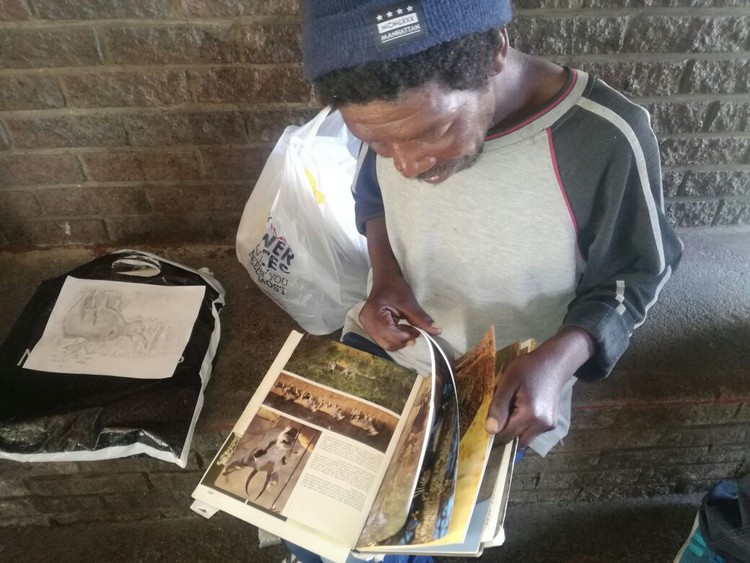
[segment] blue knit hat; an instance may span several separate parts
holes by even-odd
[[[504,26],[512,20],[511,0],[406,0],[402,1],[384,0],[304,0],[303,48],[306,78],[312,81],[332,71],[356,66],[367,62],[393,59],[417,53],[436,45],[474,33]]]

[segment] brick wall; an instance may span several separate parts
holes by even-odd
[[[241,210],[274,140],[286,124],[302,122],[316,111],[310,89],[301,76],[299,0],[5,0],[0,3],[0,246],[194,241],[231,242]],[[510,31],[517,48],[591,71],[650,109],[661,146],[669,216],[677,225],[690,226],[750,223],[750,151],[748,86],[750,71],[750,3],[746,0],[516,0],[517,17]]]
[[[544,459],[531,452],[518,467],[514,475],[512,500],[517,503],[647,497],[677,493],[682,494],[705,491],[718,480],[738,477],[750,471],[750,408],[746,397],[734,397],[721,401],[705,398],[689,401],[626,401],[603,400],[586,404],[579,402],[573,408],[570,435]]]
[[[512,29],[515,47],[597,74],[609,84],[649,109],[661,150],[668,217],[682,227],[750,224],[750,2],[745,0],[516,0],[517,17]]]
[[[315,111],[310,88],[302,78],[299,3],[294,0],[5,0],[0,7],[0,245],[28,245],[118,243],[164,240],[230,242],[244,203],[272,145],[286,124],[302,122]]]
[[[190,495],[203,475],[206,463],[210,462],[228,432],[198,434],[193,441],[187,468],[145,457],[84,462],[21,463],[0,460],[2,475],[0,479],[0,528],[15,526],[51,526],[87,522],[105,521],[109,522],[151,520],[190,516]]]

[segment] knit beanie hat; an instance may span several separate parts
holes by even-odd
[[[512,20],[511,0],[336,0],[304,0],[303,46],[305,73],[308,80],[313,81],[331,71],[353,67],[367,62],[393,59],[417,53],[436,45],[474,33],[504,26]]]

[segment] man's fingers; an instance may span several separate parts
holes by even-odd
[[[507,419],[506,423],[497,433],[495,439],[500,441],[506,443],[519,436],[519,446],[524,446],[528,443],[521,444],[521,440],[524,438],[532,439],[537,433],[534,429],[533,421],[528,419],[517,409],[512,409]]]
[[[413,307],[403,308],[400,312],[402,317],[411,325],[421,329],[431,335],[436,336],[442,332],[442,328],[438,326],[432,318],[420,307],[416,303]]]
[[[505,424],[497,433],[495,439],[505,443],[509,442],[521,434],[522,424],[511,412]],[[489,425],[489,418],[488,423]]]
[[[382,342],[377,342],[381,347],[388,351],[395,351],[405,347],[414,345],[420,333],[408,325],[401,324],[389,327],[386,332],[381,333]]]
[[[505,437],[505,429],[509,420],[512,398],[512,394],[508,393],[509,390],[504,388],[501,383],[496,390],[492,402],[490,406],[486,423],[486,431],[491,434],[497,434],[496,439],[507,441],[514,436]]]
[[[388,351],[396,351],[406,346],[414,344],[420,333],[410,326],[399,323],[400,318],[397,312],[391,308],[387,307],[380,307],[361,311],[360,320],[363,326],[379,346]]]
[[[527,408],[518,407],[512,409],[507,423],[500,433],[497,434],[496,439],[502,440],[507,442],[515,437],[519,437],[519,447],[525,447],[537,436],[547,431],[554,429],[556,425],[556,421],[550,421],[544,417],[536,416]]]
[[[518,448],[526,448],[529,444],[540,432],[532,431],[527,431],[519,435]]]

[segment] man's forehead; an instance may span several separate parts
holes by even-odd
[[[431,123],[437,124],[444,120],[449,119],[460,109],[460,99],[456,92],[430,85],[423,87],[407,90],[396,100],[377,100],[361,104],[346,104],[340,107],[342,116],[352,130],[364,128],[369,129],[386,127],[396,129],[403,129],[407,130],[422,127]]]

